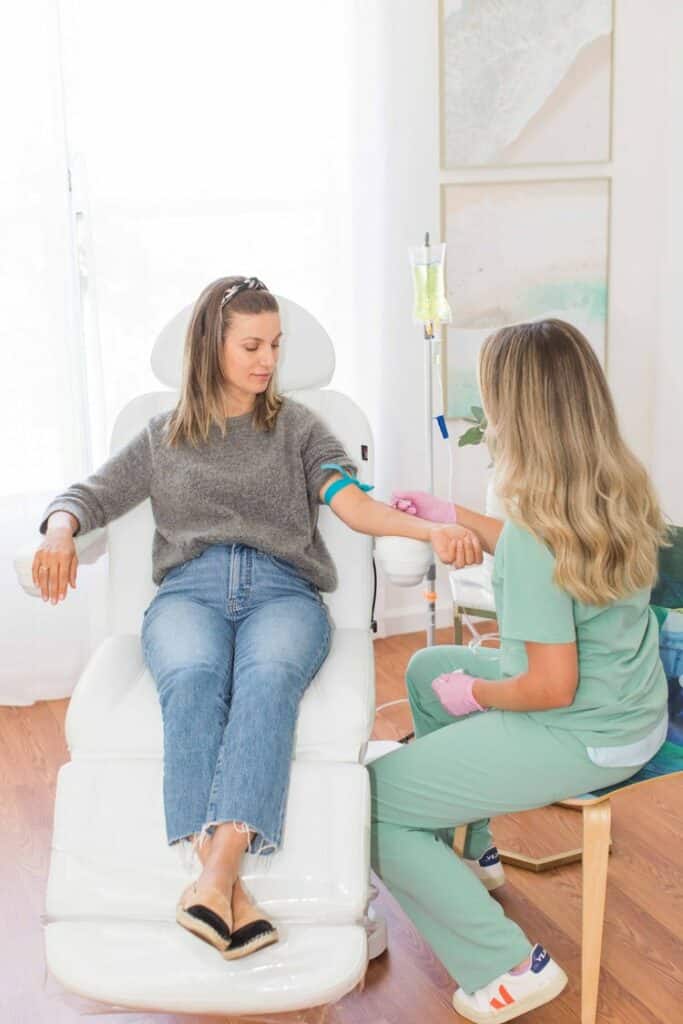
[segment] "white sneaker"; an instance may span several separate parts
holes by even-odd
[[[453,1008],[464,1018],[477,1024],[501,1023],[509,1021],[552,1000],[564,989],[568,980],[566,974],[538,943],[531,952],[531,964],[528,970],[518,976],[506,972],[482,988],[468,996],[461,987],[453,995]]]
[[[464,862],[483,883],[489,891],[499,888],[505,883],[505,875],[497,848],[492,845],[478,860],[463,858]]]

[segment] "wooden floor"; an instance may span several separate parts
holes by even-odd
[[[613,851],[610,861],[598,1020],[603,1024],[676,1024],[683,1021],[683,802],[679,777],[654,786],[628,790],[613,799]],[[50,701],[27,708],[0,708],[0,1024],[74,1024],[88,1018],[46,973],[40,920],[47,874],[56,773],[67,757],[62,728],[67,701]],[[456,1024],[458,1019],[449,1005],[454,984],[392,898],[383,890],[374,907],[389,919],[390,951],[370,965],[364,991],[351,994],[327,1012],[326,1024]],[[580,925],[580,865],[571,865],[539,876],[507,867],[508,883],[498,896],[505,910],[535,940],[542,941],[567,971],[571,983],[559,999],[522,1019],[532,1024],[576,1024],[579,1020]],[[580,845],[580,814],[565,809],[551,808],[497,819],[493,830],[499,845],[527,851],[537,856]],[[405,697],[403,673],[410,654],[424,644],[423,633],[376,641],[378,705]],[[230,1018],[140,1013],[99,1013],[91,1018],[99,1024],[233,1024]],[[375,738],[399,738],[413,728],[406,704],[378,712]],[[450,642],[449,631],[438,635],[439,642]]]

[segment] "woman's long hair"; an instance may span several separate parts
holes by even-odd
[[[482,399],[489,424],[487,435],[495,466],[496,488],[510,516],[548,545],[556,559],[555,582],[584,604],[604,605],[654,583],[657,576],[658,548],[666,542],[667,528],[647,472],[622,439],[606,377],[588,341],[575,327],[558,319],[506,327],[487,338],[481,351],[479,369]]]
[[[196,447],[198,443],[207,441],[212,423],[217,423],[225,437],[229,425],[224,411],[225,380],[222,369],[221,358],[225,336],[236,314],[252,315],[264,312],[279,312],[279,307],[275,296],[267,290],[244,289],[222,307],[223,297],[233,286],[244,283],[247,279],[240,276],[219,278],[204,289],[195,304],[185,340],[181,389],[179,401],[168,422],[165,440],[170,447],[185,441]],[[269,381],[265,392],[256,395],[253,416],[254,427],[268,431],[273,428],[283,401],[277,391],[275,373]]]

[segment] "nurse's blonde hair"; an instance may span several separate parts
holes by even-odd
[[[504,327],[486,340],[481,351],[479,369],[482,400],[488,420],[487,440],[495,463],[496,488],[509,516],[545,543],[556,557],[555,582],[579,601],[602,606],[656,582],[659,546],[666,543],[667,528],[648,474],[620,435],[614,406],[605,375],[588,341],[574,326],[556,319]]]

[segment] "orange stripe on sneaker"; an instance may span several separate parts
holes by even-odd
[[[510,1005],[516,1001],[502,983],[499,987],[499,994],[504,1002],[502,1002],[497,998],[490,999],[490,1006],[496,1010],[505,1009],[505,1007]]]
[[[506,1005],[511,1005],[515,1001],[503,984],[499,985],[499,992],[500,996],[504,999]]]

